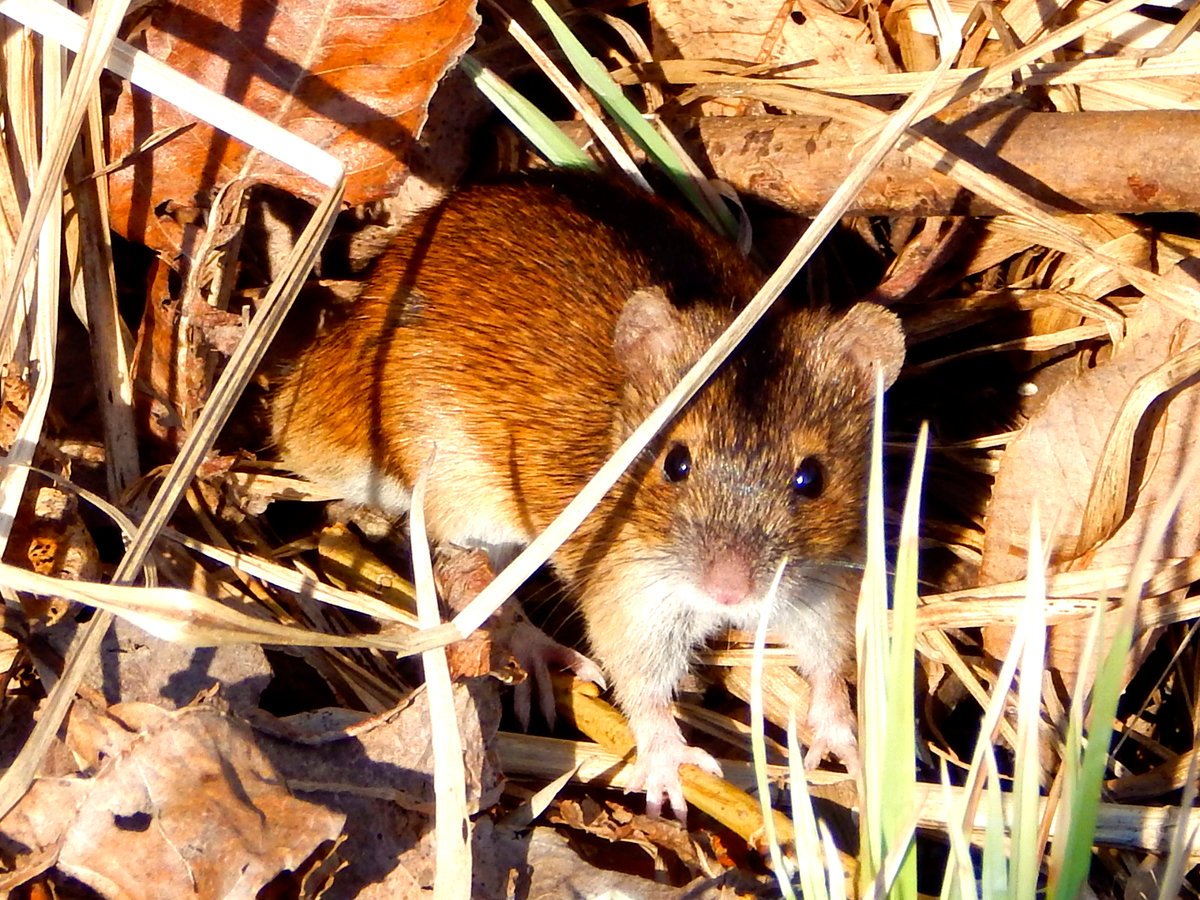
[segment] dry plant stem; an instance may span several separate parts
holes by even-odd
[[[82,277],[76,282],[84,295],[87,313],[87,327],[102,423],[109,496],[120,497],[139,475],[139,467],[132,404],[132,383],[129,368],[131,342],[118,315],[108,217],[107,180],[86,175],[103,164],[103,125],[99,96],[97,92],[91,97],[82,135],[82,144],[73,155],[71,170],[79,236],[77,258],[82,267]]]
[[[25,297],[25,318],[11,319],[0,339],[11,351],[0,358],[12,374],[20,374],[31,386],[28,404],[6,456],[13,465],[0,472],[0,554],[6,548],[26,486],[28,471],[42,434],[54,380],[57,339],[62,235],[62,197],[58,184],[46,204],[46,217],[38,226],[38,261],[32,293]],[[56,44],[44,40],[41,53],[42,71],[40,101],[42,123],[50,122],[58,111],[58,97],[65,54]],[[43,144],[51,140],[53,135],[43,133]],[[18,292],[13,299],[19,304],[22,295]],[[27,213],[21,229],[28,221]]]
[[[321,583],[310,577],[280,565],[258,557],[213,546],[165,527],[160,535],[216,562],[257,578],[278,588],[340,608],[368,615],[385,622],[401,624],[410,627],[416,627],[415,615],[364,593],[341,590]]]
[[[1069,254],[1081,256],[1114,273],[1152,299],[1179,315],[1192,319],[1200,319],[1200,293],[1192,286],[1178,283],[1105,252],[1104,246],[1097,250],[1093,237],[1077,223],[1065,219],[1012,185],[979,168],[914,129],[910,129],[907,143],[901,145],[904,152],[916,160],[950,173],[966,187],[1037,226],[1041,243]],[[870,133],[887,119],[887,115],[864,104],[847,102],[836,111],[839,116]]]
[[[590,741],[575,741],[501,731],[497,735],[496,750],[500,757],[501,769],[509,776],[529,776],[541,781],[558,778],[564,771],[574,771],[572,780],[584,784],[601,784],[622,790],[628,786],[631,769],[622,756],[602,748]],[[727,782],[745,791],[754,789],[755,775],[752,762],[719,758]],[[813,796],[824,798],[840,789],[845,777],[819,769],[807,773],[808,785]],[[788,766],[780,764],[767,764],[767,772],[772,781],[783,782],[788,776]]]
[[[1100,806],[1095,837],[1095,844],[1165,854],[1169,851],[1172,838],[1187,811],[1173,806],[1151,805],[1143,806],[1102,802]],[[954,800],[952,805],[943,805],[936,794],[930,794],[930,802],[920,809],[918,827],[942,833],[952,829],[963,829],[963,822],[948,820],[947,811],[961,807],[965,788],[954,786],[947,788]],[[975,812],[974,818],[967,823],[966,834],[973,843],[982,845],[987,827],[988,811],[984,809]],[[1005,821],[1011,821],[1011,796],[1006,793],[1004,797]],[[1039,815],[1044,815],[1046,800],[1040,797]],[[1055,835],[1059,827],[1057,823],[1051,830],[1051,837]],[[1195,849],[1190,858],[1196,859]]]
[[[74,60],[48,133],[34,188],[15,245],[13,258],[0,285],[0,340],[7,342],[14,321],[22,283],[33,254],[35,240],[53,204],[57,200],[69,153],[75,141],[91,96],[95,91],[128,4],[125,0],[98,0],[88,19],[82,48]],[[3,358],[11,358],[13,348],[5,343]]]
[[[1059,113],[1001,110],[982,120],[927,123],[921,129],[979,167],[1020,187],[1032,198],[1061,212],[1167,212],[1200,208],[1200,189],[1192,175],[1200,166],[1200,110]],[[695,121],[686,142],[711,166],[714,175],[740,190],[802,215],[812,215],[828,198],[844,176],[862,132],[849,124],[811,115],[781,116],[710,117]],[[1005,212],[1006,208],[969,190],[953,178],[924,163],[896,155],[888,158],[869,180],[847,213],[854,215],[956,215],[989,216]],[[581,146],[589,139],[579,123],[560,123],[560,127]],[[1103,155],[1092,152],[1098,145],[1106,148]]]
[[[767,310],[839,220],[868,177],[904,133],[916,109],[930,95],[949,62],[931,74],[924,89],[913,94],[898,111],[888,116],[884,127],[863,154],[858,163],[818,215],[777,270],[769,278],[717,342],[705,352],[674,389],[620,447],[562,513],[449,625],[436,628],[414,639],[410,652],[417,652],[463,637],[481,625],[562,543],[584,519],[646,445],[710,377]]]
[[[727,782],[693,765],[684,765],[678,769],[687,803],[711,816],[742,837],[759,851],[764,851],[762,814],[757,800]],[[634,740],[625,720],[615,708],[599,698],[594,685],[561,677],[554,677],[554,685],[558,711],[580,730],[610,752],[628,760],[634,752]],[[782,844],[789,845],[795,843],[791,821],[781,813],[773,812],[776,835]]]

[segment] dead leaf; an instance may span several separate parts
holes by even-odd
[[[726,878],[698,877],[688,885],[681,887],[659,884],[637,875],[598,868],[586,863],[572,846],[569,840],[554,829],[539,826],[525,838],[507,837],[507,842],[500,845],[518,882],[526,890],[515,894],[534,900],[548,900],[565,897],[636,897],[642,900],[672,900],[676,898],[693,898],[697,900],[737,896],[752,896],[753,885],[748,877],[739,880],[737,873],[728,873]]]
[[[211,707],[194,707],[174,713],[141,705],[124,710],[143,727],[137,732],[109,729],[114,739],[94,777],[42,778],[0,823],[0,839],[18,859],[17,870],[31,876],[30,860],[47,861],[51,853],[57,870],[110,897],[133,898],[189,897],[204,898],[252,897],[281,871],[294,871],[340,833],[344,817],[290,795],[285,783],[255,744],[250,729]]]
[[[347,839],[343,852],[350,865],[335,878],[338,896],[369,897],[409,897],[432,885],[434,875],[432,761],[427,693],[421,687],[396,708],[375,716],[328,711],[276,720],[260,714],[255,727],[274,737],[264,737],[263,746],[293,788],[318,796],[324,803],[345,813]],[[500,798],[502,779],[490,747],[498,726],[500,711],[498,687],[492,679],[478,679],[467,684],[454,684],[455,709],[464,745],[468,808],[474,814],[495,804]]]
[[[980,582],[984,585],[1021,579],[1025,572],[1030,511],[1036,505],[1043,532],[1054,538],[1058,571],[1077,567],[1098,568],[1133,563],[1151,514],[1173,488],[1184,458],[1200,438],[1200,386],[1194,378],[1153,404],[1142,421],[1132,457],[1121,463],[1130,474],[1129,497],[1112,519],[1120,524],[1109,538],[1092,551],[1072,559],[1083,529],[1083,516],[1095,474],[1119,410],[1137,383],[1180,349],[1200,341],[1200,326],[1171,317],[1152,304],[1144,302],[1129,322],[1129,335],[1110,358],[1056,388],[1009,446],[1001,464],[988,513]],[[1200,546],[1200,485],[1187,485],[1183,500],[1159,557],[1188,557]],[[1048,664],[1062,672],[1065,684],[1073,685],[1084,628],[1065,625],[1052,629]],[[984,635],[990,653],[1003,654],[1010,630],[990,629]]]
[[[388,195],[403,178],[409,146],[424,125],[427,104],[439,80],[472,42],[478,19],[471,1],[421,2],[314,3],[297,0],[267,4],[234,5],[216,0],[185,0],[154,5],[132,39],[159,60],[340,158],[347,168],[346,202],[352,206]],[[109,175],[113,229],[130,239],[177,255],[185,219],[195,221],[189,209],[204,208],[216,191],[250,164],[249,181],[268,183],[315,200],[315,185],[290,169],[203,124],[198,124],[129,159],[129,164]],[[108,124],[110,159],[122,159],[155,133],[195,122],[175,107],[125,84]],[[173,212],[163,208],[168,200],[179,205]]]

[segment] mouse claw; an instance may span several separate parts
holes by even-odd
[[[843,763],[848,773],[857,776],[860,766],[856,740],[851,733],[846,739],[815,738],[810,744],[804,756],[803,764],[805,769],[809,771],[817,769],[826,755],[831,755]]]

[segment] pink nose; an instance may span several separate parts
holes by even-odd
[[[749,566],[742,555],[726,547],[712,554],[703,569],[700,588],[715,602],[722,605],[736,605],[745,601],[751,593],[751,578]]]

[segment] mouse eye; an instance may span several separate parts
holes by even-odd
[[[686,444],[676,442],[667,453],[663,463],[664,477],[671,482],[678,482],[687,478],[691,470],[692,462],[690,452]]]
[[[818,497],[824,489],[824,466],[814,457],[806,457],[800,463],[792,477],[791,482],[792,489],[799,496],[810,499]]]

